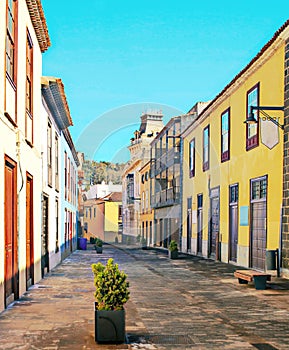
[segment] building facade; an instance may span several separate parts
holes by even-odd
[[[193,111],[189,114],[173,117],[158,134],[151,143],[151,157],[150,161],[151,165],[150,198],[150,203],[154,213],[154,233],[153,244],[162,247],[167,248],[171,239],[180,242],[182,225],[181,206],[181,195],[182,169],[181,165],[182,153],[182,140],[180,136],[182,131],[196,118],[197,112]]]
[[[140,216],[140,170],[145,163],[150,159],[150,143],[152,140],[163,127],[163,120],[162,122],[163,115],[161,111],[152,111],[144,114],[141,117],[141,124],[139,130],[135,131],[134,136],[131,140],[131,144],[128,148],[130,152],[130,159],[125,168],[123,173],[122,180],[123,204],[123,231],[124,241],[127,237],[131,241],[135,241],[137,236],[141,235]]]
[[[0,215],[0,311],[6,307],[26,291],[30,285],[41,279],[41,217],[41,194],[42,190],[41,159],[41,146],[42,142],[41,125],[41,96],[40,81],[42,73],[42,53],[46,51],[50,45],[50,40],[45,19],[40,1],[34,0],[27,1],[23,0],[9,1],[0,1],[0,66],[1,70],[0,79],[0,137],[0,184],[0,196],[1,200]]]
[[[182,199],[183,205],[182,214],[183,220],[182,251],[261,270],[266,269],[266,250],[282,249],[282,214],[283,130],[271,121],[271,115],[283,126],[283,110],[268,110],[264,107],[284,107],[284,90],[285,34],[288,30],[288,21],[240,73],[233,79],[182,134],[184,143],[183,166],[183,192]],[[257,122],[252,124],[246,123],[253,117]]]
[[[75,224],[76,210],[75,205],[78,177],[75,168],[79,164],[78,159],[75,154],[74,146],[67,132],[67,128],[73,125],[62,81],[58,78],[50,77],[42,77],[42,83],[41,87],[43,106],[42,118],[43,126],[42,134],[48,136],[42,140],[42,189],[42,220],[41,241],[42,259],[41,257],[42,271],[43,275],[61,261],[65,245],[65,237],[61,234],[67,226],[71,233],[71,241],[75,240]],[[63,197],[65,200],[65,193],[70,193],[70,197],[69,209],[67,204],[63,207],[62,203]],[[66,163],[61,163],[62,155],[69,152]],[[72,243],[67,245],[73,247]]]
[[[96,237],[106,242],[120,242],[121,240],[122,209],[122,192],[113,192],[102,198],[92,199],[84,201],[84,237],[90,239],[90,237]]]
[[[60,208],[60,234],[61,244],[60,242],[61,258],[63,259],[69,255],[73,251],[77,248],[78,206],[78,172],[79,160],[68,128],[62,130],[60,141],[60,147],[61,151],[60,160],[60,166],[63,170],[61,173],[61,180],[62,188]]]
[[[151,167],[151,161],[148,161],[140,170],[140,215],[141,237],[143,242],[148,246],[154,246],[154,212],[151,205],[150,185]]]

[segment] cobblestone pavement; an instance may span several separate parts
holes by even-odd
[[[77,251],[30,289],[22,298],[0,314],[0,349],[32,350],[37,349],[51,350],[62,349],[72,350],[85,349],[198,349],[258,349],[262,350],[289,349],[289,281],[279,278],[275,278],[267,284],[267,290],[256,290],[253,285],[239,285],[232,272],[238,267],[193,256],[181,255],[178,260],[169,260],[164,252],[151,249],[145,250],[129,247],[105,245],[103,254],[96,254],[92,247],[85,251]],[[127,343],[120,345],[101,345],[94,342],[93,279],[90,264],[99,261],[105,262],[109,257],[113,257],[120,267],[127,273],[130,284],[131,298],[126,305],[126,321]]]

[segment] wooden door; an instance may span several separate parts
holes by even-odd
[[[192,229],[192,198],[187,198],[187,252],[191,252],[191,247]]]
[[[74,251],[73,250],[73,245],[72,247],[73,239],[72,241],[73,236],[72,238],[73,227],[72,212],[69,212],[69,242],[70,252]]]
[[[236,184],[231,186],[230,185],[229,192],[229,260],[235,262],[237,262],[237,255],[238,233],[238,185]]]
[[[33,179],[31,175],[27,173],[26,176],[26,288],[28,289],[34,282],[34,256],[33,235],[34,230],[33,219]]]
[[[266,234],[266,202],[260,202],[258,203],[253,203],[251,207],[251,216],[252,214],[251,223],[251,229],[252,227],[251,236],[251,265],[254,269],[265,270]]]
[[[219,228],[220,214],[219,216],[220,210],[219,188],[213,188],[215,189],[211,189],[210,212],[211,216],[210,221],[210,225],[209,246],[209,256],[211,256],[214,258],[219,259],[221,258],[220,254],[219,243]]]
[[[265,259],[267,240],[267,185],[267,177],[262,177],[262,178],[251,180],[251,200],[250,231],[251,235],[250,246],[250,266],[255,269],[261,270],[265,270]]]
[[[42,278],[49,270],[49,258],[48,239],[48,209],[49,201],[48,203],[48,198],[47,196],[43,196],[42,207],[42,224],[41,245],[41,264]]]
[[[197,198],[197,239],[197,253],[202,254],[202,244],[203,226],[203,196],[201,193]]]
[[[14,299],[18,298],[18,275],[17,232],[17,194],[16,190],[17,186],[17,172],[16,163],[8,157],[5,157],[5,175],[4,213],[5,240],[4,244],[5,248],[4,275],[5,281],[5,306],[11,303]]]

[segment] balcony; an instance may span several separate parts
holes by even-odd
[[[159,208],[177,204],[181,203],[180,202],[180,188],[179,186],[175,186],[175,188],[169,188],[156,193],[156,194],[151,196],[151,207],[154,208]]]
[[[178,146],[176,146],[168,150],[168,152],[167,152],[157,159],[155,163],[155,168],[153,172],[154,176],[158,175],[159,174],[166,169],[174,165],[175,164],[180,164],[180,147]]]

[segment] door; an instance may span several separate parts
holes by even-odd
[[[255,180],[251,180],[251,211],[250,230],[251,234],[250,261],[250,266],[255,269],[260,270],[265,270],[265,261],[266,247],[267,229],[266,225],[267,217],[267,177],[263,177]]]
[[[191,252],[191,247],[192,229],[192,198],[187,198],[187,252]]]
[[[33,235],[33,183],[33,179],[31,175],[27,173],[26,176],[26,286],[27,290],[33,283],[34,277],[34,258]]]
[[[203,223],[203,195],[201,194],[200,193],[197,197],[197,252],[198,254],[202,254],[202,241]]]
[[[238,184],[237,184],[230,186],[229,191],[229,260],[233,262],[237,262],[237,255],[238,233]]]
[[[210,199],[211,208],[210,212],[211,214],[210,225],[209,246],[209,256],[212,256],[213,258],[220,259],[219,238],[219,207],[220,203],[219,198],[219,188],[214,188],[216,189],[211,189],[211,201]]]
[[[168,228],[168,219],[163,219],[163,231],[164,241],[164,245],[163,243],[164,248],[168,248],[168,241],[169,237]]]
[[[73,227],[72,212],[69,212],[69,242],[70,252],[74,251],[73,250],[73,244],[72,246],[73,240],[73,233],[72,235],[73,231]]]
[[[42,278],[49,270],[49,259],[48,238],[48,207],[49,209],[48,197],[44,195],[43,197],[42,206],[42,224],[41,245],[41,264]]]
[[[17,194],[16,190],[17,184],[17,170],[16,163],[8,157],[5,157],[5,176],[4,212],[5,239],[4,243],[5,249],[4,271],[5,307],[18,298],[18,266],[17,243]]]

